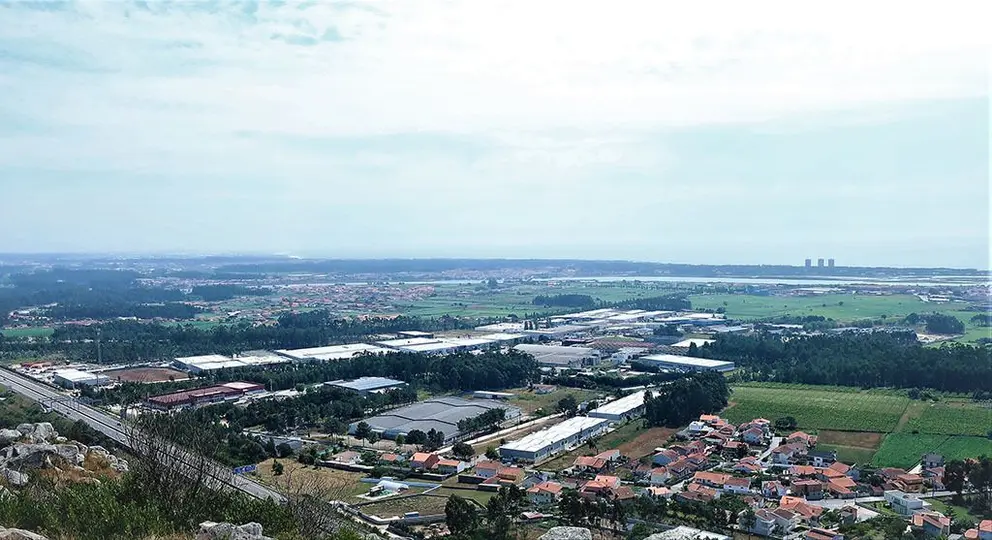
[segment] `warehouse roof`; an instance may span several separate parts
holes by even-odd
[[[652,361],[675,365],[680,365],[689,367],[714,368],[732,366],[732,362],[667,354],[655,354],[642,357],[639,361]]]
[[[279,354],[301,360],[311,359],[322,360],[339,360],[348,359],[363,354],[376,354],[392,351],[375,345],[363,343],[354,343],[348,344],[290,350],[281,350],[277,351]]]
[[[67,368],[65,369],[55,370],[54,375],[68,381],[73,382],[91,381],[92,380],[101,378],[106,378],[106,376],[100,375],[85,371],[73,368]]]
[[[580,417],[571,418],[549,428],[528,435],[516,441],[509,442],[499,448],[504,449],[525,452],[535,452],[573,436],[583,431],[606,423],[608,420],[599,418],[585,417]]]
[[[467,400],[459,398],[446,397],[428,400],[389,411],[365,420],[375,431],[384,431],[407,432],[416,429],[426,432],[433,428],[450,436],[458,432],[457,425],[460,420],[477,416],[491,409],[502,408],[507,410],[507,417],[519,416],[519,409],[502,403],[484,400]]]
[[[384,388],[389,388],[406,384],[405,382],[393,379],[381,377],[363,377],[349,381],[342,380],[327,382],[326,385],[363,392],[371,391]]]
[[[425,353],[450,351],[456,348],[456,346],[450,343],[444,342],[434,342],[430,343],[426,343],[416,344],[398,347],[402,352]]]
[[[646,395],[646,391],[639,391],[619,399],[615,400],[593,410],[589,414],[621,415],[636,409],[644,405]]]
[[[420,345],[433,343],[437,343],[441,340],[435,338],[417,337],[405,338],[381,341],[375,342],[379,345],[394,348],[407,347],[415,345]]]
[[[701,347],[705,345],[710,344],[715,342],[715,340],[711,339],[691,338],[672,344],[671,347],[688,348],[694,343],[697,347]]]

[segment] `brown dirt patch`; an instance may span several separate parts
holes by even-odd
[[[659,427],[655,427],[642,432],[635,438],[618,446],[618,448],[622,454],[636,460],[653,453],[655,448],[663,446],[672,435],[678,431],[677,429]]]
[[[138,368],[128,368],[104,372],[105,375],[113,380],[117,380],[125,382],[150,383],[187,380],[190,377],[184,372],[169,368],[140,367]]]
[[[879,448],[885,436],[883,433],[865,432],[854,432],[823,430],[818,433],[818,442],[823,444],[841,446],[874,449]]]

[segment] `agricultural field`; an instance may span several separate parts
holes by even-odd
[[[965,437],[929,434],[895,433],[889,434],[872,460],[872,465],[881,467],[886,466],[909,468],[918,463],[922,454],[933,451],[942,454],[947,459],[961,459],[983,455],[992,455],[992,440],[980,437]]]
[[[900,320],[910,313],[922,313],[937,312],[954,316],[965,324],[965,334],[958,341],[973,342],[980,338],[992,336],[992,328],[978,327],[969,320],[976,312],[965,310],[969,304],[961,302],[936,303],[924,302],[915,296],[906,294],[879,296],[844,294],[830,294],[815,296],[763,296],[739,294],[690,295],[693,308],[713,309],[724,308],[728,317],[743,319],[761,319],[784,315],[804,316],[808,315],[821,316],[843,322],[865,319],[885,318],[894,322]]]
[[[731,405],[722,415],[735,424],[761,417],[773,420],[787,416],[796,418],[799,430],[831,430],[881,432],[889,432],[895,429],[909,402],[908,397],[888,394],[883,392],[822,390],[811,387],[797,388],[791,385],[781,385],[780,387],[760,386],[735,386],[730,397]]]
[[[522,315],[528,313],[555,311],[567,312],[580,310],[580,308],[550,308],[533,304],[534,297],[540,295],[577,294],[587,295],[602,301],[611,302],[641,297],[658,296],[668,291],[658,288],[647,288],[631,284],[611,283],[550,283],[517,285],[508,287],[504,286],[491,291],[480,285],[466,284],[435,285],[435,294],[429,297],[395,304],[396,311],[405,315],[431,317],[446,315],[478,317],[503,317],[510,314]]]
[[[818,433],[819,441],[817,445],[817,449],[826,451],[833,450],[837,451],[839,460],[846,463],[869,463],[884,440],[885,434],[869,432],[854,432],[822,430]]]
[[[992,408],[985,407],[970,401],[942,401],[934,403],[921,403],[917,414],[912,414],[902,431],[909,431],[927,434],[968,435],[981,437],[986,436],[992,431]],[[917,413],[917,408],[913,407],[913,413]]]
[[[112,379],[127,382],[149,383],[175,381],[180,381],[189,379],[189,375],[181,371],[169,368],[143,367],[135,367],[104,372],[103,374]]]

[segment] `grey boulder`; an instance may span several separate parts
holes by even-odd
[[[592,535],[590,529],[579,527],[553,527],[546,533],[539,538],[539,540],[592,540]]]
[[[196,540],[274,540],[269,537],[264,536],[262,526],[257,523],[250,523],[242,525],[236,525],[229,523],[223,523],[205,522],[200,524],[200,529],[196,536]]]

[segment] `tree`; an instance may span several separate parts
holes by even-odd
[[[282,463],[278,461],[274,461],[272,465],[272,471],[275,476],[281,476],[284,472],[284,467]]]
[[[556,406],[556,411],[563,414],[568,417],[572,416],[576,413],[578,406],[576,399],[573,395],[569,394],[559,400]]]
[[[376,432],[372,431],[368,436],[367,439],[369,443],[369,444],[374,446],[381,438],[380,434]]]
[[[394,441],[397,447],[401,447],[406,443],[405,438],[402,434],[398,434],[394,439]]]
[[[964,489],[968,474],[968,470],[966,464],[960,460],[952,460],[945,463],[944,480],[944,484],[947,490],[956,492],[960,496]]]
[[[293,448],[287,443],[284,442],[279,444],[276,448],[277,453],[279,457],[291,457],[294,453]]]
[[[496,448],[492,446],[487,446],[485,453],[486,458],[493,460],[500,460],[500,454]]]
[[[558,503],[558,510],[565,522],[573,526],[580,526],[585,523],[586,515],[583,500],[576,490],[569,489],[564,491]]]
[[[424,448],[430,451],[433,451],[441,448],[444,444],[445,438],[443,433],[432,428],[426,435],[426,440],[423,444]]]
[[[406,443],[414,445],[421,445],[426,444],[427,440],[427,434],[419,429],[415,429],[408,432],[406,438]]]
[[[457,536],[473,534],[477,529],[479,525],[479,515],[476,506],[468,500],[456,495],[452,495],[448,500],[445,506],[446,523],[451,533]]]
[[[785,416],[775,420],[775,428],[778,430],[788,431],[796,429],[797,425],[797,421],[794,417],[790,416]]]
[[[474,450],[471,445],[467,444],[463,442],[459,442],[454,445],[452,450],[455,456],[461,458],[459,459],[467,460],[472,458],[474,454]]]
[[[747,531],[752,531],[756,524],[756,514],[752,508],[748,507],[745,511],[741,516],[740,521],[741,526]]]
[[[372,435],[373,431],[370,425],[364,421],[359,423],[356,427],[354,434],[355,438],[361,441],[367,440]]]

